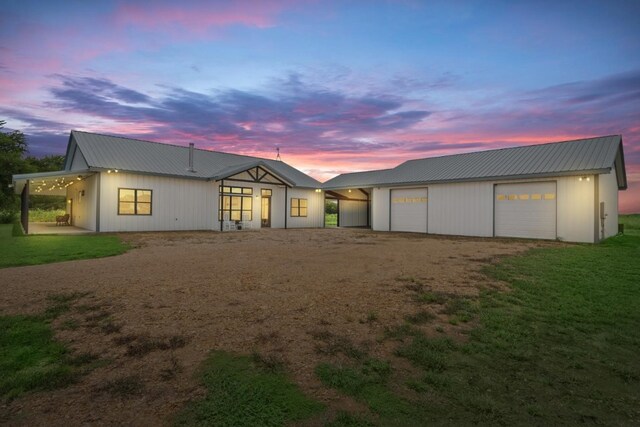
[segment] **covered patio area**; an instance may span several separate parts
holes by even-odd
[[[61,234],[65,235],[76,234],[82,234],[93,233],[93,231],[89,230],[83,228],[70,225],[66,225],[64,226],[58,225],[54,222],[29,222],[28,226],[29,234]]]
[[[21,210],[20,221],[26,234],[73,234],[88,233],[93,231],[76,226],[73,213],[74,207],[74,200],[69,189],[78,186],[81,190],[78,194],[84,196],[84,181],[96,172],[86,170],[79,171],[59,171],[28,174],[14,176],[14,191],[21,196]],[[29,218],[29,196],[37,194],[65,197],[65,209],[71,225],[57,226],[55,222],[50,223],[42,222],[31,222]]]

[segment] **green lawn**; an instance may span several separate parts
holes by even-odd
[[[328,227],[336,227],[337,225],[337,214],[325,214],[325,226]]]
[[[479,299],[479,325],[471,332],[468,342],[459,344],[446,337],[429,338],[407,324],[390,335],[398,340],[396,354],[410,361],[422,374],[408,378],[385,361],[370,359],[354,359],[351,363],[336,365],[324,362],[315,370],[322,382],[366,404],[371,412],[370,422],[381,425],[477,424],[502,425],[570,425],[581,424],[628,425],[640,423],[640,276],[640,215],[621,217],[625,224],[626,235],[612,238],[599,245],[577,245],[565,248],[537,249],[520,256],[504,259],[500,264],[486,269],[486,273],[511,284],[512,292],[484,292]]]
[[[129,248],[118,237],[101,235],[43,235],[13,236],[13,225],[0,225],[0,268],[15,266],[32,265],[79,259],[105,257],[124,253]]]
[[[625,234],[640,235],[640,214],[633,214],[629,215],[620,215],[620,223],[624,224]]]
[[[322,410],[322,405],[307,398],[285,376],[280,363],[254,355],[253,357],[233,355],[222,351],[212,352],[202,368],[202,381],[208,392],[207,396],[202,400],[191,403],[177,418],[177,425],[245,426],[282,426],[293,421],[305,419]]]
[[[96,356],[86,353],[72,354],[65,344],[55,340],[50,321],[69,310],[72,303],[85,295],[81,293],[51,295],[47,298],[49,305],[43,314],[35,316],[10,316],[0,315],[0,401],[13,399],[29,391],[53,389],[66,386],[74,381],[76,377],[95,367]]]

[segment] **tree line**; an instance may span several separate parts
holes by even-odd
[[[11,221],[19,209],[19,196],[15,194],[14,188],[12,186],[12,175],[18,174],[42,172],[61,170],[64,168],[64,156],[60,155],[51,155],[40,157],[29,155],[27,138],[21,131],[17,130],[9,131],[5,131],[4,128],[6,121],[0,120],[0,218],[1,222]]]

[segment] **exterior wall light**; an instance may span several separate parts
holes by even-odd
[[[351,193],[352,191],[353,190],[349,189],[348,192]]]
[[[323,191],[320,189],[316,189],[315,191],[316,193],[320,193]]]
[[[117,173],[120,171],[117,169],[116,168],[114,172]]]
[[[113,170],[108,170],[107,172],[109,175],[112,171]]]
[[[588,177],[579,177],[579,181],[584,181],[582,180],[590,181],[590,177],[586,176]]]

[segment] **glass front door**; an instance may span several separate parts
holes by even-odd
[[[261,227],[267,228],[271,228],[271,201],[272,189],[261,189]]]

